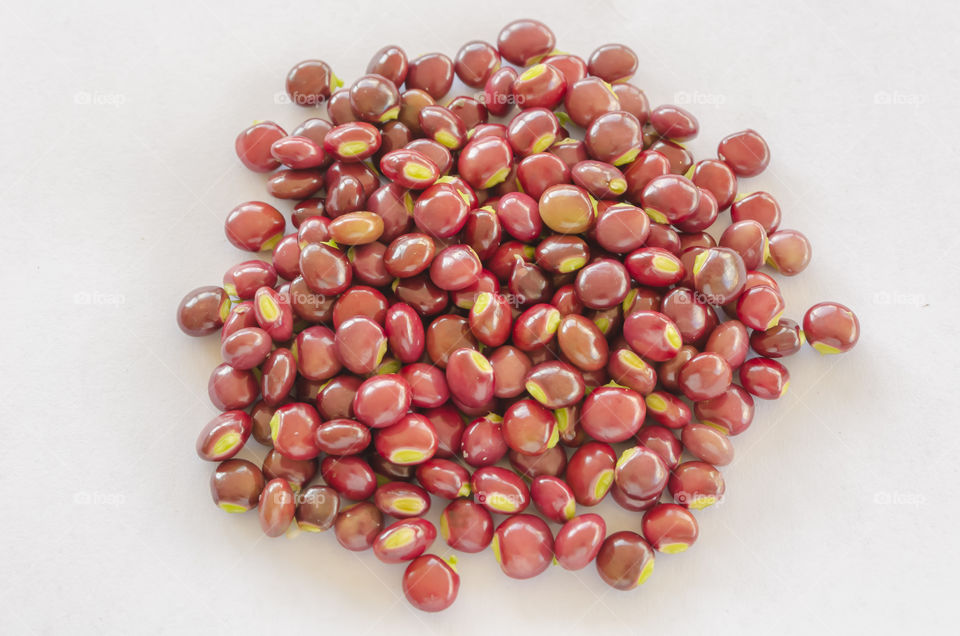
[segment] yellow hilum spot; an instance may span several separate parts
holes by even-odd
[[[393,550],[401,548],[410,544],[416,539],[416,532],[413,528],[407,527],[400,527],[389,533],[382,545],[389,550]]]
[[[537,401],[542,404],[546,404],[547,398],[545,391],[538,384],[531,380],[526,382],[525,387],[526,391]]]
[[[431,177],[435,177],[434,171],[428,166],[414,162],[408,162],[403,169],[403,174],[412,180],[421,181],[429,180]]]
[[[689,544],[683,543],[672,543],[668,544],[665,544],[660,547],[660,551],[669,554],[675,554],[680,553],[688,549]]]
[[[362,154],[367,150],[368,146],[366,142],[362,141],[350,141],[341,143],[337,148],[337,154],[343,156],[350,157]]]
[[[456,149],[459,145],[459,140],[455,135],[448,131],[444,130],[440,130],[435,133],[434,137],[437,142],[451,150]]]
[[[502,167],[491,175],[482,185],[482,189],[490,188],[504,181],[510,173],[510,167]]]
[[[614,473],[613,469],[606,469],[601,472],[597,479],[594,491],[594,495],[597,500],[602,499],[609,490],[612,485],[614,478]]]
[[[418,449],[398,449],[390,454],[390,461],[396,464],[405,465],[417,464],[425,461],[426,457],[425,453]]]
[[[543,74],[546,70],[546,64],[538,64],[531,67],[525,71],[519,76],[518,80],[525,81],[531,80]]]
[[[280,309],[276,302],[267,294],[262,294],[258,300],[258,307],[261,314],[267,322],[273,322],[279,318],[280,314]]]
[[[245,512],[249,509],[244,506],[227,502],[222,502],[218,505],[221,509],[229,513],[240,513]]]
[[[680,263],[664,255],[657,255],[653,257],[652,262],[653,267],[659,271],[672,274],[676,273],[680,271]]]
[[[241,442],[241,435],[236,431],[227,431],[216,441],[212,449],[214,455],[222,455],[234,449]]]
[[[667,403],[660,395],[651,394],[646,397],[646,404],[649,409],[655,412],[660,413],[664,412],[667,407]]]
[[[549,133],[540,137],[533,146],[532,153],[539,153],[543,152],[551,146],[556,140],[556,135]]]
[[[654,559],[651,558],[643,568],[637,580],[637,585],[642,585],[649,578],[653,571],[654,567]]]

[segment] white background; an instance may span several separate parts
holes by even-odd
[[[0,311],[3,444],[0,570],[0,630],[4,633],[257,632],[542,633],[890,633],[948,629],[956,602],[958,439],[957,411],[960,226],[958,219],[958,10],[954,3],[700,2],[475,2],[217,2],[3,3],[0,16],[3,122],[0,131],[0,204],[5,258]],[[401,568],[341,550],[331,534],[264,540],[254,515],[226,516],[210,503],[207,483],[211,468],[194,454],[195,433],[215,413],[205,394],[207,378],[218,357],[218,340],[185,338],[176,327],[173,310],[186,290],[217,283],[227,266],[248,257],[227,244],[222,227],[225,214],[240,201],[265,197],[262,177],[245,171],[232,151],[235,134],[256,119],[273,119],[291,130],[308,112],[277,100],[287,69],[302,58],[325,58],[344,79],[357,77],[376,48],[391,41],[414,55],[439,49],[451,56],[469,38],[495,39],[500,26],[517,17],[538,17],[554,28],[560,49],[585,56],[609,40],[633,46],[642,61],[636,80],[654,103],[684,103],[700,117],[701,135],[690,146],[699,157],[710,156],[722,135],[751,126],[761,131],[773,149],[770,169],[741,188],[770,190],[783,203],[786,226],[803,230],[814,243],[814,261],[802,276],[782,281],[790,316],[798,319],[813,302],[838,299],[856,310],[863,326],[860,343],[850,355],[823,358],[809,349],[789,360],[792,390],[780,402],[760,404],[753,427],[735,440],[738,460],[726,469],[727,501],[698,515],[702,538],[685,555],[658,555],[655,574],[641,589],[625,594],[602,584],[592,567],[574,574],[555,567],[533,581],[515,581],[502,576],[490,552],[461,558],[461,597],[445,614],[426,615],[409,608],[400,591]],[[638,529],[638,519],[604,503],[612,529]]]

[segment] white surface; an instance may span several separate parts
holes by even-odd
[[[0,12],[3,125],[0,131],[0,186],[4,245],[2,333],[4,435],[0,628],[3,633],[249,632],[480,633],[542,629],[544,633],[891,633],[947,630],[956,598],[958,437],[956,410],[960,222],[957,211],[958,9],[951,3],[857,3],[687,2],[677,5],[637,2],[450,2],[236,3],[201,0],[177,3],[4,3]],[[573,574],[556,567],[532,582],[502,577],[490,552],[461,558],[462,588],[456,605],[441,615],[418,614],[404,602],[399,585],[402,569],[339,549],[332,534],[263,541],[254,515],[225,516],[208,501],[208,466],[194,455],[195,433],[214,412],[204,391],[219,343],[183,337],[172,318],[181,294],[200,284],[217,284],[224,269],[244,257],[223,237],[223,217],[236,202],[263,197],[263,177],[244,171],[232,151],[235,133],[257,118],[294,127],[308,112],[277,101],[287,69],[302,58],[321,57],[347,80],[361,74],[372,52],[390,40],[414,55],[437,49],[451,55],[469,38],[493,40],[503,23],[524,15],[548,21],[562,49],[586,56],[599,44],[618,40],[635,48],[643,61],[636,80],[654,104],[687,101],[702,123],[693,151],[706,157],[724,134],[750,126],[762,131],[774,152],[769,171],[743,187],[772,191],[783,204],[786,226],[804,230],[815,245],[815,259],[803,276],[783,282],[793,318],[820,299],[840,300],[857,310],[864,332],[855,353],[825,359],[808,350],[790,360],[791,392],[779,403],[761,404],[752,429],[736,439],[737,462],[726,469],[728,501],[699,515],[702,538],[688,554],[658,557],[655,575],[638,591],[622,594],[603,585],[592,568]],[[638,528],[638,520],[604,504],[613,529]]]

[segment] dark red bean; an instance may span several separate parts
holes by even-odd
[[[696,540],[699,532],[698,525],[692,514],[685,508],[676,504],[660,504],[645,513],[641,523],[643,533],[653,548],[660,552],[671,554],[682,552],[689,548]]]
[[[606,258],[597,258],[578,271],[575,283],[575,289],[578,297],[586,307],[597,309],[607,309],[618,305],[623,301],[630,289],[630,277],[626,268],[618,260]]]
[[[297,337],[292,349],[292,353],[297,363],[297,369],[302,376],[310,380],[321,381],[326,380],[339,373],[342,367],[336,351],[336,342],[334,332],[325,326],[317,325],[303,330]]]
[[[630,531],[621,531],[612,534],[604,540],[596,556],[597,570],[604,582],[617,590],[630,590],[644,583],[652,573],[654,568],[654,551],[642,536]]]
[[[502,422],[501,429],[504,440],[510,448],[516,451],[530,455],[540,455],[557,444],[558,434],[556,427],[556,420],[551,412],[533,400],[526,399],[516,402],[507,409]]]
[[[461,440],[460,453],[466,463],[475,467],[482,467],[494,464],[506,455],[509,448],[502,434],[502,418],[493,414],[475,420],[464,430]]]
[[[710,425],[732,436],[741,433],[749,427],[752,422],[755,408],[753,399],[747,391],[735,384],[731,384],[729,388],[718,397],[696,402],[694,406],[694,413],[701,423]]]
[[[719,158],[729,164],[738,177],[751,177],[761,173],[768,166],[770,159],[770,151],[764,139],[755,130],[748,129],[726,136],[720,143],[718,147],[718,154]]]
[[[718,326],[711,333],[704,348],[704,352],[712,352],[721,356],[733,370],[742,365],[749,350],[749,343],[747,331],[743,323],[737,320],[729,320]]]
[[[710,304],[721,305],[734,299],[741,293],[746,283],[746,270],[743,260],[737,252],[727,248],[718,247],[704,250],[696,255],[691,271],[697,291],[704,295],[703,300]]]
[[[434,612],[442,611],[451,605],[456,599],[459,590],[460,580],[458,575],[451,565],[434,555],[423,555],[411,561],[404,573],[403,582],[403,590],[408,601],[416,608],[423,611]],[[451,557],[451,561],[455,563],[455,559]]]
[[[625,318],[623,329],[623,334],[630,346],[636,353],[645,358],[656,361],[668,360],[676,355],[682,345],[681,335],[675,323],[661,313],[654,311],[635,311]]]
[[[316,430],[316,444],[321,451],[331,455],[352,455],[360,453],[368,447],[371,440],[371,434],[367,427],[351,419],[334,419],[321,423]]]
[[[359,375],[365,375],[373,372],[382,361],[388,347],[387,338],[381,326],[369,318],[362,316],[356,316],[344,322],[337,328],[335,338],[336,356],[348,370]]]
[[[408,89],[421,89],[428,93],[434,100],[438,100],[448,93],[452,84],[454,72],[453,63],[448,56],[441,53],[429,53],[418,57],[410,61],[405,82]]]
[[[653,391],[657,382],[657,373],[655,369],[629,348],[625,347],[617,350],[609,356],[607,370],[612,380],[631,389],[644,396]]]
[[[497,527],[492,543],[495,556],[503,572],[512,578],[525,579],[538,575],[551,565],[554,552],[554,543],[552,534],[546,523],[538,517],[527,514],[518,514],[507,519]]]
[[[565,109],[572,121],[583,128],[588,128],[599,117],[604,114],[619,111],[621,107],[619,100],[608,83],[598,77],[588,77],[574,83],[568,90],[564,100]]]
[[[652,126],[660,136],[677,141],[686,141],[695,137],[699,130],[699,124],[696,118],[686,110],[680,107],[672,105],[663,105],[651,110],[649,121]]]
[[[560,103],[567,88],[566,78],[552,65],[540,63],[529,67],[514,80],[512,90],[516,104],[522,109],[535,108],[542,108],[553,109]]]
[[[681,368],[678,378],[679,385],[685,396],[692,401],[706,400],[722,394],[730,385],[732,374],[731,368],[720,355],[713,353],[702,353],[695,356]]]
[[[385,77],[397,87],[402,85],[406,77],[408,69],[408,62],[406,54],[400,47],[393,45],[387,45],[380,49],[371,59],[365,72],[379,75]]]
[[[683,277],[685,273],[684,267],[679,258],[667,250],[656,247],[643,247],[630,253],[624,263],[631,277],[641,285],[652,287],[667,287],[678,283]]]
[[[746,290],[737,298],[737,316],[743,324],[756,330],[763,331],[777,325],[785,308],[785,302],[778,289],[764,285],[760,285]]]
[[[241,249],[254,252],[272,250],[283,237],[285,222],[283,215],[274,207],[266,203],[258,201],[250,201],[236,206],[228,215],[225,224],[225,230],[228,240],[235,246]]]
[[[616,464],[614,475],[615,483],[629,497],[637,499],[650,499],[659,496],[667,485],[670,474],[667,466],[656,452],[643,446],[637,446],[627,449],[622,453]]]
[[[606,44],[593,51],[588,62],[588,68],[590,75],[596,76],[611,84],[628,81],[635,73],[638,66],[638,59],[633,50],[623,44]]]
[[[804,270],[810,262],[812,254],[812,247],[805,235],[798,231],[787,229],[783,229],[775,231],[769,237],[769,253],[768,262],[782,274],[789,276],[794,276]]]
[[[259,394],[259,386],[252,371],[235,369],[226,364],[221,364],[214,369],[210,376],[208,384],[208,394],[214,406],[222,411],[244,409],[253,404]]]
[[[803,332],[806,336],[807,341],[819,352],[823,354],[831,354],[849,351],[855,346],[859,338],[860,327],[858,318],[847,306],[834,302],[821,302],[808,309],[804,316],[803,323]]]
[[[257,123],[241,132],[235,140],[235,152],[245,166],[252,171],[262,173],[270,172],[279,167],[280,163],[271,153],[272,145],[277,141],[287,136],[285,131],[278,125],[269,121]]]
[[[637,155],[639,156],[623,170],[624,177],[627,182],[626,198],[632,203],[639,205],[642,201],[642,192],[653,178],[670,174],[671,166],[668,158],[663,154],[649,149]]]
[[[288,482],[294,492],[298,492],[315,476],[317,469],[317,462],[313,460],[296,460],[285,456],[271,448],[264,459],[261,467],[264,477],[268,480],[280,478]]]
[[[736,222],[747,220],[753,220],[759,222],[768,234],[774,233],[779,227],[781,220],[781,210],[779,205],[770,193],[759,191],[738,198],[731,206],[731,221]]]
[[[680,462],[680,456],[683,452],[683,447],[671,430],[663,426],[652,425],[642,427],[637,435],[638,442],[658,455],[668,469],[673,470]]]
[[[197,439],[196,446],[197,453],[200,458],[209,461],[221,461],[229,459],[236,455],[243,447],[252,432],[252,418],[245,412],[241,410],[231,410],[217,415],[202,429]]]
[[[343,83],[336,77],[327,63],[319,60],[305,60],[294,66],[289,72],[286,79],[286,92],[294,104],[307,107],[320,105],[329,98],[332,92]]]
[[[423,363],[414,363],[401,368],[401,376],[407,381],[411,388],[411,405],[418,408],[433,408],[438,407],[445,403],[450,397],[450,391],[443,370],[431,365]]]
[[[583,402],[580,423],[586,433],[598,441],[614,443],[624,441],[635,435],[642,425],[645,417],[646,409],[643,396],[629,389],[610,386],[602,386],[593,391]]]
[[[322,146],[311,139],[306,137],[288,136],[276,140],[271,146],[270,150],[271,154],[278,162],[292,169],[306,169],[317,168],[323,165],[326,159]]]
[[[469,499],[459,498],[448,504],[441,515],[440,524],[441,534],[448,545],[462,552],[471,553],[477,553],[487,548],[492,541],[494,529],[491,515],[486,508]]]
[[[606,495],[614,480],[614,468],[616,461],[616,456],[611,446],[601,442],[589,442],[582,445],[571,457],[568,463],[566,473],[566,481],[573,491],[578,504],[586,506],[593,506],[600,502]]]
[[[554,546],[556,560],[561,567],[568,570],[579,570],[585,567],[595,559],[602,546],[606,532],[606,525],[602,517],[595,514],[589,513],[574,517],[567,521],[557,533]]]
[[[493,466],[484,466],[474,472],[471,478],[472,489],[476,502],[486,507],[488,511],[511,515],[521,512],[529,505],[530,499],[529,489],[519,476],[507,469]]]
[[[384,525],[383,517],[380,511],[371,502],[361,502],[341,510],[335,520],[334,531],[338,542],[345,548],[352,551],[362,551],[372,548]]]
[[[474,40],[463,45],[455,56],[454,65],[454,70],[458,78],[466,85],[473,88],[482,88],[493,73],[500,68],[500,55],[496,48],[484,41]]]
[[[738,185],[736,175],[726,162],[712,159],[699,161],[695,166],[690,180],[697,186],[710,192],[715,198],[719,211],[729,208],[736,198]]]
[[[532,108],[523,111],[513,118],[508,127],[507,139],[517,155],[524,156],[543,152],[552,146],[559,136],[560,126],[556,116],[549,110],[542,108]]]
[[[689,407],[677,397],[665,391],[658,390],[651,393],[645,397],[647,411],[651,418],[663,426],[674,429],[678,429],[690,423],[692,417]],[[663,374],[660,376],[662,382]]]
[[[476,349],[476,342],[470,331],[468,321],[459,315],[448,314],[434,319],[426,330],[426,348],[428,357],[438,367],[445,368],[451,353],[460,348]]]
[[[294,495],[289,483],[281,478],[271,480],[264,486],[259,499],[259,517],[261,528],[266,536],[273,537],[283,535],[295,517],[295,502]]]
[[[545,25],[538,21],[530,19],[520,19],[509,23],[500,32],[498,36],[497,45],[500,55],[509,62],[518,66],[523,67],[536,63],[553,51],[556,40],[552,31]]]
[[[589,125],[584,140],[589,154],[595,159],[617,166],[627,164],[635,160],[643,146],[642,132],[639,120],[631,114],[623,111],[616,110],[598,115]]]
[[[563,408],[577,403],[583,399],[586,387],[581,373],[567,363],[557,360],[548,360],[533,367],[527,375],[525,385],[526,391],[539,402],[550,409]]]
[[[708,463],[700,461],[689,461],[681,464],[672,471],[668,485],[669,492],[676,503],[691,508],[699,510],[714,504],[722,498],[725,490],[724,481],[720,473],[715,467]]]
[[[226,291],[222,288],[214,286],[206,286],[195,289],[184,296],[177,309],[177,324],[186,335],[197,337],[207,335],[216,331],[224,324],[230,314],[230,300]]]
[[[529,356],[514,346],[506,345],[497,348],[491,354],[489,359],[494,371],[495,396],[499,398],[509,398],[516,397],[524,391],[526,377],[532,366]]]
[[[517,179],[522,188],[522,191],[535,199],[539,199],[546,189],[556,184],[568,183],[570,179],[570,168],[557,156],[549,152],[542,152],[529,155],[522,160],[517,166]]]
[[[416,473],[417,479],[426,490],[436,496],[451,500],[461,497],[468,497],[472,491],[470,480],[470,474],[466,469],[450,460],[439,458],[433,458],[417,466]]]
[[[352,280],[352,269],[346,256],[338,249],[325,244],[309,244],[302,248],[300,256],[300,268],[304,281],[312,292],[323,295],[335,295],[347,290]]]
[[[513,153],[509,144],[505,139],[494,136],[483,136],[479,138],[475,136],[463,149],[459,156],[457,165],[460,175],[473,187],[477,189],[484,189],[491,188],[504,181],[510,173],[513,157]]]
[[[306,488],[296,496],[297,504],[295,517],[300,530],[308,532],[323,532],[333,527],[340,510],[340,498],[335,490],[326,486],[316,485]]]
[[[451,151],[459,150],[467,142],[467,129],[460,117],[445,107],[435,106],[424,106],[419,113],[419,120],[420,128],[427,137],[432,139]]]
[[[492,347],[497,347],[505,343],[510,336],[512,324],[512,316],[509,305],[505,297],[501,294],[488,292],[480,292],[471,308],[468,318],[470,329],[479,342]]]
[[[269,423],[278,405],[272,405],[263,400],[257,402],[251,407],[250,414],[252,422],[252,429],[251,434],[258,443],[268,447],[272,447],[271,431]],[[278,404],[286,403],[290,400],[285,396]]]
[[[415,223],[420,230],[426,233],[437,237],[444,238],[452,236],[461,230],[466,221],[470,208],[453,185],[441,182],[433,185],[424,191],[416,201],[413,214]]]
[[[374,441],[376,449],[380,455],[392,463],[400,465],[411,465],[420,464],[433,457],[437,449],[439,440],[430,420],[421,414],[411,413],[402,417],[398,422],[378,431]]]
[[[353,400],[363,380],[355,376],[349,375],[339,375],[326,382],[317,394],[317,410],[322,418],[326,420],[344,419],[353,418]]]
[[[750,394],[763,399],[778,399],[786,392],[789,382],[789,372],[783,365],[775,360],[764,358],[754,358],[744,363],[739,370],[740,383]]]
[[[369,123],[361,122],[349,122],[335,127],[328,132],[324,140],[324,150],[340,161],[349,162],[357,162],[362,161],[374,155],[381,146],[381,137],[378,129]]]
[[[210,487],[212,497],[215,504],[224,511],[233,513],[249,511],[258,505],[260,495],[264,487],[264,479],[260,469],[254,464],[244,459],[230,459],[220,464],[211,476]]]
[[[475,252],[468,245],[451,245],[439,251],[431,264],[430,275],[432,282],[440,288],[449,291],[462,289],[474,283],[478,278],[482,268],[480,260]]]
[[[423,515],[430,509],[431,501],[427,492],[418,486],[401,481],[393,481],[379,486],[374,495],[374,503],[383,514],[392,516],[396,518],[411,518]]]
[[[688,452],[703,461],[716,466],[724,466],[729,464],[733,461],[734,455],[733,445],[727,435],[711,426],[692,422],[683,428],[681,434],[681,441]]]
[[[254,309],[254,304],[250,301],[245,301],[235,304],[230,310],[229,301],[227,306],[229,313],[222,326],[220,336],[222,342],[233,333],[241,329],[257,327],[258,325]],[[219,310],[213,322],[219,321]],[[180,318],[178,315],[178,323]]]
[[[511,450],[508,455],[511,466],[521,476],[532,480],[541,475],[548,475],[558,477],[562,475],[565,469],[567,461],[566,453],[561,446],[553,446],[543,453],[538,455],[531,455]]]
[[[410,408],[412,397],[410,385],[401,376],[392,374],[372,376],[364,381],[358,388],[353,401],[353,409],[356,419],[372,428],[382,429],[397,423],[401,420]]]
[[[777,358],[791,355],[799,351],[806,340],[804,333],[795,321],[782,317],[777,325],[765,331],[755,331],[750,337],[750,347],[760,355],[771,358]]]
[[[401,563],[405,561],[410,561],[420,556],[432,544],[436,537],[436,529],[432,523],[424,519],[403,519],[392,524],[384,529],[377,537],[372,546],[376,556],[384,563]]]
[[[562,319],[558,329],[557,336],[559,347],[568,360],[579,368],[586,371],[595,371],[606,366],[609,354],[608,344],[603,335],[593,322],[582,316],[576,315],[568,315]]]
[[[550,520],[559,523],[564,523],[574,517],[576,510],[576,503],[573,493],[568,485],[561,479],[554,476],[542,475],[534,478],[530,486],[531,498],[538,511]]]
[[[313,406],[303,403],[292,403],[278,407],[270,421],[271,438],[276,451],[291,459],[298,460],[309,460],[317,457],[321,449],[317,442],[317,430],[321,423],[320,418]]]
[[[513,330],[513,341],[515,346],[524,351],[533,351],[548,344],[553,338],[559,326],[561,318],[558,310],[549,304],[536,304],[526,310],[515,320]]]
[[[400,106],[400,96],[395,82],[381,74],[370,74],[361,77],[354,82],[349,91],[350,104],[355,114],[362,120],[366,122],[383,124],[398,117]]]
[[[410,233],[398,237],[388,246],[384,256],[384,266],[391,275],[401,278],[412,277],[426,270],[433,261],[436,251],[435,243],[429,235],[420,233]]]
[[[368,498],[374,493],[377,484],[375,475],[369,464],[360,457],[351,455],[342,457],[328,456],[323,459],[320,466],[321,474],[325,482],[343,496],[349,499],[360,501]]]

